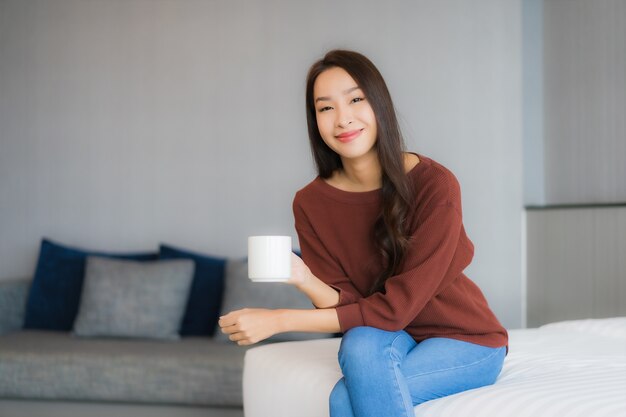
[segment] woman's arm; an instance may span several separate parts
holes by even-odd
[[[317,308],[312,310],[276,309],[278,310],[246,308],[228,313],[224,316],[220,317],[219,324],[223,333],[229,334],[229,339],[241,345],[250,345],[268,338],[277,333],[297,331],[304,332],[336,333],[340,331],[340,327],[336,309],[332,307],[339,303],[339,292],[317,278],[300,258],[293,253],[292,258],[292,275],[288,283],[293,285],[308,296]]]
[[[301,310],[281,309],[277,310],[259,309],[246,309],[234,311],[220,318],[219,323],[222,332],[229,335],[229,339],[240,345],[250,345],[268,338],[277,333],[296,331],[305,332],[338,333],[341,329],[335,308],[307,310]]]
[[[315,307],[320,308],[326,308],[336,306],[339,301],[339,292],[322,281],[313,274],[300,257],[292,253],[292,276],[288,283],[292,284],[302,292],[307,295]]]
[[[312,301],[314,305],[319,308],[336,307],[355,302],[363,296],[355,287],[337,259],[331,255],[311,225],[302,207],[302,193],[298,192],[293,202],[295,225],[302,253],[302,260],[293,258],[292,269],[302,263],[306,263],[306,268],[310,268],[309,272],[317,278],[300,288]],[[289,281],[294,285],[298,275],[297,270],[292,273],[294,279]],[[337,300],[335,296],[333,292],[337,292]],[[322,282],[318,277],[323,278]]]

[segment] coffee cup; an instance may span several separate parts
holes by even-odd
[[[283,282],[288,280],[291,276],[291,261],[292,245],[290,236],[252,236],[248,238],[248,275],[251,280],[257,282]]]

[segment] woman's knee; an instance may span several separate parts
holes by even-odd
[[[342,369],[351,365],[361,366],[380,362],[381,358],[383,358],[393,340],[397,337],[397,332],[390,332],[366,326],[352,328],[343,335],[339,352],[339,362]]]
[[[366,326],[361,326],[359,327],[355,327],[349,330],[343,335],[342,340],[342,346],[354,344],[361,344],[365,341],[377,339],[384,333],[390,333],[383,330],[374,327]]]

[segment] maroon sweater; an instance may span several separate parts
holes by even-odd
[[[434,337],[447,337],[492,347],[506,346],[508,342],[507,333],[490,309],[481,291],[463,272],[473,258],[473,244],[466,235],[462,222],[461,195],[458,181],[449,170],[429,158],[419,155],[420,162],[407,174],[415,190],[416,206],[407,219],[411,235],[410,246],[402,271],[385,282],[385,291],[368,295],[369,289],[382,269],[381,256],[374,245],[373,226],[381,210],[380,190],[364,192],[348,192],[337,189],[318,177],[297,193],[293,203],[294,217],[303,259],[315,276],[339,291],[339,301],[336,307],[342,333],[356,326],[369,326],[390,331],[406,330],[417,342]]]

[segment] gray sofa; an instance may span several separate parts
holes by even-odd
[[[209,416],[242,417],[242,379],[243,359],[246,349],[227,341],[206,337],[187,337],[177,341],[155,341],[138,339],[80,338],[69,333],[21,329],[30,279],[0,280],[0,415],[4,417],[17,416],[69,416],[74,415],[105,416]]]
[[[0,417],[72,416],[109,417],[172,416],[243,417],[242,377],[244,356],[247,349],[231,342],[218,330],[213,337],[183,337],[177,340],[157,340],[134,338],[81,337],[69,332],[32,330],[23,328],[26,305],[31,282],[28,278],[0,281]],[[290,285],[275,283],[252,283],[247,277],[247,262],[243,260],[229,260],[226,265],[222,303],[222,313],[246,307],[312,309],[309,299]],[[263,343],[309,339],[331,336],[299,333],[278,334]]]

